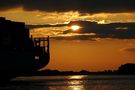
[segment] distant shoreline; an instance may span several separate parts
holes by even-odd
[[[72,71],[64,71],[54,70],[46,69],[48,70],[37,71],[33,73],[28,74],[25,76],[61,76],[76,75],[135,75],[135,64],[131,63],[127,63],[123,65],[122,65],[117,69],[119,70],[113,70],[115,71],[110,70],[106,70],[102,71],[92,72],[84,70],[78,72]]]

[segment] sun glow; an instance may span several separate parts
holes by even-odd
[[[71,29],[74,31],[76,31],[80,29],[80,26],[76,25],[72,25],[74,26],[71,26]]]
[[[105,20],[100,20],[102,21],[98,21],[98,24],[106,24]]]

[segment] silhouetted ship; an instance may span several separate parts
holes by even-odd
[[[49,37],[39,38],[33,38],[29,36],[29,28],[28,30],[25,26],[25,23],[20,22],[16,22],[8,20],[2,17],[0,17],[0,81],[5,81],[10,79],[13,77],[23,74],[28,73],[32,73],[39,69],[40,69],[48,64],[49,60]]]

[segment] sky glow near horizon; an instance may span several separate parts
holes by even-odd
[[[33,36],[37,37],[44,36],[48,35],[51,36],[51,40],[50,44],[51,46],[50,50],[51,54],[51,59],[49,64],[43,69],[55,69],[64,71],[65,70],[69,70],[78,71],[82,70],[95,71],[107,70],[109,69],[114,70],[118,68],[121,64],[130,63],[135,63],[135,38],[130,39],[126,38],[125,39],[111,38],[103,38],[96,36],[97,34],[98,33],[68,33],[64,34],[63,32],[69,29],[69,27],[64,26],[62,27],[45,27],[35,28],[30,31]],[[54,24],[66,24],[70,22],[71,21],[77,20],[97,22],[98,24],[119,23],[135,23],[135,11],[130,12],[124,11],[126,12],[114,12],[116,13],[110,12],[98,12],[93,13],[89,12],[82,12],[78,10],[73,10],[65,11],[59,12],[61,11],[56,11],[50,12],[45,10],[33,9],[29,8],[25,8],[21,6],[17,6],[19,7],[10,8],[3,10],[0,11],[0,15],[1,17],[5,17],[10,20],[17,21],[25,22],[28,25],[33,25]],[[115,29],[118,30],[127,30],[127,27],[119,27]],[[97,37],[91,38],[94,36],[95,36]]]

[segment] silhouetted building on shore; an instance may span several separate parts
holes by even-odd
[[[35,38],[29,37],[29,29],[25,27],[25,23],[20,22],[16,22],[8,20],[2,17],[0,17],[0,74],[0,81],[6,81],[6,79],[8,80],[13,77],[26,73],[32,73],[37,70],[47,65],[49,61],[49,55],[50,57],[49,50],[49,37],[39,38]]]

